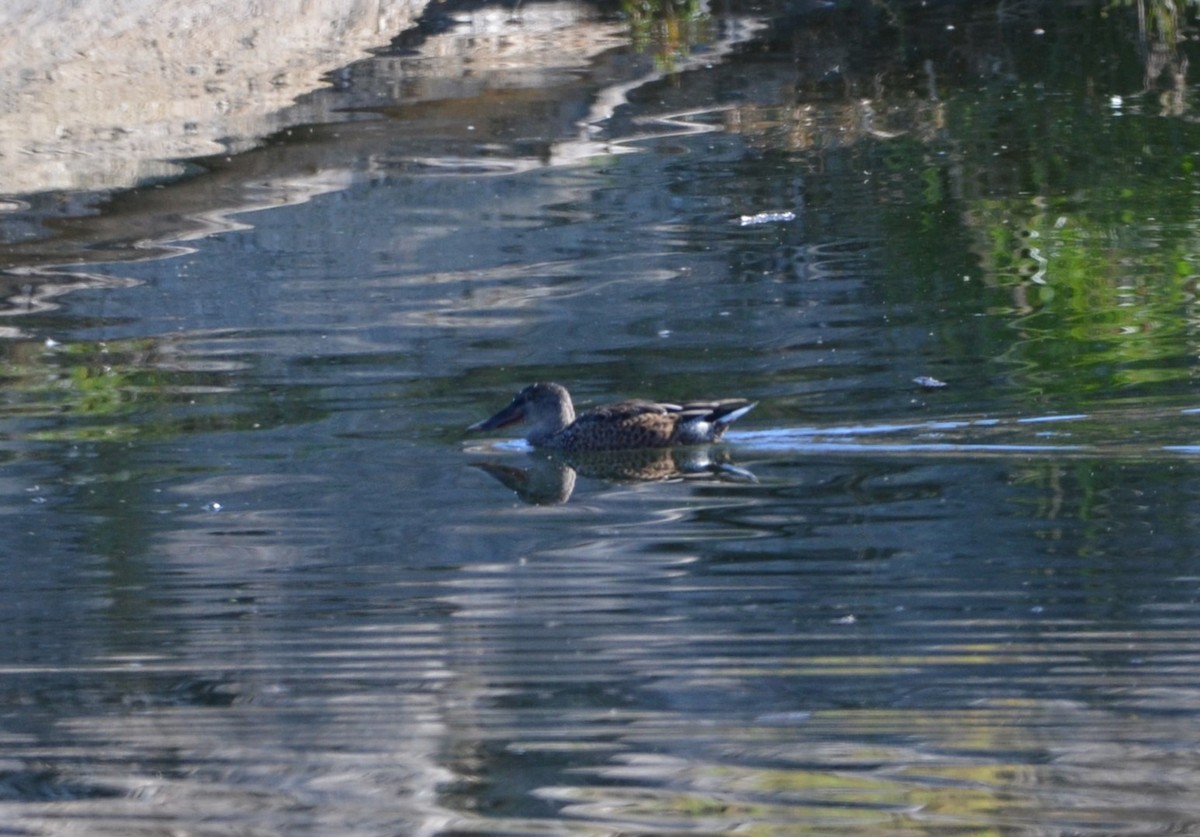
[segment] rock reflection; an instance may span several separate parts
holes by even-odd
[[[734,464],[727,448],[719,446],[698,446],[683,448],[596,452],[569,454],[556,453],[531,455],[524,466],[502,461],[484,461],[472,463],[477,468],[487,473],[515,492],[524,502],[535,505],[549,505],[566,503],[574,492],[578,476],[609,482],[647,482],[693,480],[711,480],[731,482],[758,482],[753,473]]]

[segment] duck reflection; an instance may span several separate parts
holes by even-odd
[[[683,448],[577,453],[536,453],[526,457],[520,465],[502,461],[485,461],[471,463],[514,491],[528,504],[547,505],[566,503],[573,494],[578,476],[613,482],[643,482],[697,480],[737,482],[758,482],[752,473],[733,464],[728,450],[724,447],[696,446]]]

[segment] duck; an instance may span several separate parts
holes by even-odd
[[[498,429],[521,422],[529,424],[524,439],[533,447],[570,453],[678,447],[713,443],[719,440],[730,424],[750,411],[758,403],[739,398],[678,404],[643,400],[629,400],[594,408],[577,416],[568,389],[556,383],[539,381],[522,389],[506,407],[491,417],[471,425],[467,430],[474,432]]]

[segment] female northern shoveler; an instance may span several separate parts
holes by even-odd
[[[718,440],[731,423],[751,410],[756,405],[742,398],[679,405],[638,400],[626,401],[593,409],[577,417],[568,391],[556,383],[537,383],[524,388],[508,406],[493,416],[468,427],[472,431],[492,430],[522,421],[532,424],[525,438],[533,446],[569,452],[603,451],[669,447],[709,443]]]

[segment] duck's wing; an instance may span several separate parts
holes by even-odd
[[[663,416],[681,409],[678,405],[663,404],[645,400],[629,400],[600,406],[589,410],[581,415],[576,419],[576,423],[592,423],[636,421],[644,417]]]
[[[735,398],[710,401],[700,401],[690,402],[680,405],[663,404],[670,412],[677,413],[683,421],[701,420],[724,424],[728,424],[748,412],[755,404],[746,399]]]

